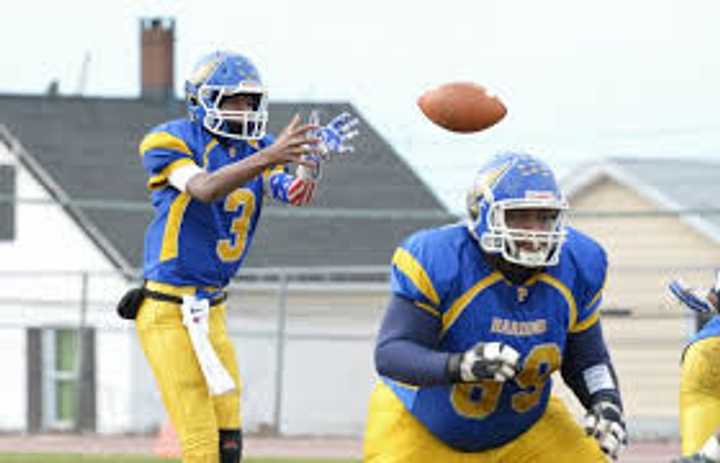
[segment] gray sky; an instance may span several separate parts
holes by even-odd
[[[61,94],[77,94],[85,55],[89,55],[84,95],[135,96],[139,93],[139,18],[159,15],[176,17],[176,84],[179,95],[183,79],[199,56],[217,48],[236,50],[254,59],[274,100],[348,100],[356,106],[454,210],[460,207],[463,189],[472,179],[474,168],[500,149],[526,149],[541,155],[562,175],[578,163],[614,155],[639,156],[720,157],[720,3],[715,0],[617,0],[593,1],[445,0],[441,2],[280,0],[244,1],[112,1],[68,0],[61,2],[25,0],[5,2],[0,22],[3,63],[0,93],[42,93],[52,79],[59,79]],[[492,129],[473,135],[452,134],[430,124],[416,107],[416,99],[425,89],[451,80],[472,80],[496,90],[508,105],[508,117]]]

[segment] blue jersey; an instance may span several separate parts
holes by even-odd
[[[689,346],[693,343],[707,338],[712,337],[720,336],[720,315],[714,315],[703,327],[703,328],[693,335],[690,340],[688,344]]]
[[[560,367],[568,333],[585,331],[598,321],[602,290],[607,268],[606,254],[599,244],[579,231],[569,228],[559,264],[537,274],[522,285],[514,285],[486,263],[477,244],[462,224],[418,232],[408,238],[393,256],[391,283],[393,292],[414,302],[419,310],[424,310],[440,320],[442,328],[437,350],[462,353],[478,342],[504,342],[520,352],[520,372],[513,380],[503,383],[493,381],[425,387],[418,387],[383,378],[413,415],[441,440],[454,448],[466,451],[477,451],[498,446],[515,438],[533,425],[542,415],[548,403],[551,387],[550,375]]]
[[[234,140],[221,142],[198,125],[184,118],[165,123],[153,129],[144,137],[139,148],[143,164],[149,178],[147,184],[151,191],[155,215],[146,232],[144,255],[144,278],[175,285],[186,285],[224,287],[239,268],[250,247],[261,211],[264,194],[287,203],[287,191],[292,177],[280,166],[268,170],[214,203],[204,203],[191,197],[189,193],[179,191],[167,182],[172,171],[189,164],[195,164],[210,173],[252,155],[273,142],[270,135],[260,140],[247,142]]]

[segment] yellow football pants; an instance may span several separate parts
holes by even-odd
[[[410,413],[387,385],[379,382],[371,396],[363,450],[365,463],[562,463],[604,463],[608,461],[593,438],[587,437],[560,399],[551,398],[547,410],[538,422],[514,440],[500,447],[479,452],[470,453],[453,450],[435,437]]]
[[[679,401],[680,407],[680,426],[683,456],[688,456],[698,451],[703,445],[706,440],[720,428],[720,337],[711,337],[696,342],[689,346],[684,356],[682,370]]]
[[[237,429],[241,428],[240,406],[241,384],[234,348],[226,330],[225,313],[225,303],[210,308],[209,336],[211,343],[221,362],[234,379],[237,389],[220,396],[210,396],[205,380],[193,350],[189,336],[182,322],[182,315],[178,304],[145,298],[136,320],[136,327],[140,342],[156,379],[164,405],[180,439],[183,463],[217,463],[219,459],[219,429]],[[177,295],[194,293],[194,288],[163,286],[162,291]]]

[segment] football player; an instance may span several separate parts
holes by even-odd
[[[347,142],[356,134],[357,120],[344,112],[325,126],[302,122],[296,114],[277,138],[266,133],[268,118],[268,97],[256,67],[243,55],[227,52],[214,52],[200,61],[185,84],[188,117],[164,123],[152,129],[140,143],[139,151],[147,174],[155,215],[146,232],[144,254],[144,301],[137,312],[136,325],[140,341],[158,384],[164,404],[181,440],[182,461],[186,463],[236,463],[241,460],[242,444],[240,405],[241,383],[232,342],[226,330],[225,287],[239,268],[250,247],[260,216],[264,197],[298,206],[311,203],[322,162],[334,154],[353,149]],[[286,167],[290,162],[298,165],[296,175],[291,175]]]
[[[620,389],[603,337],[598,311],[607,269],[606,253],[596,240],[564,224],[567,205],[547,164],[527,154],[505,153],[494,157],[480,171],[467,199],[468,222],[420,231],[410,236],[393,254],[391,272],[391,297],[376,340],[375,361],[380,378],[371,396],[364,442],[364,462],[392,463],[601,462],[617,457],[627,440]],[[558,371],[587,410],[584,431],[560,400],[551,396],[551,373]]]
[[[698,289],[689,287],[680,280],[672,281],[669,286],[670,293],[687,308],[704,314],[715,314],[690,340],[682,354],[682,368],[680,390],[680,427],[683,458],[675,461],[679,463],[720,463],[720,378],[717,373],[720,368],[720,316],[716,315],[720,307],[720,271],[717,271],[715,286],[710,289]]]

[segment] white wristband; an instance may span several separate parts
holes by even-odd
[[[588,368],[583,371],[583,377],[589,393],[593,394],[598,391],[606,389],[614,389],[616,388],[609,369],[606,364],[599,364]]]

